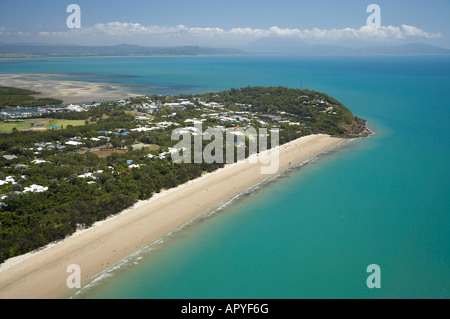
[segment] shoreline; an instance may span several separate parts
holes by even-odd
[[[274,183],[319,160],[323,157],[339,151],[340,148],[344,148],[347,143],[351,143],[355,138],[346,138],[346,139],[324,151],[301,162],[292,165],[282,171],[267,178],[252,186],[228,200],[219,204],[212,208],[207,210],[179,227],[161,237],[158,238],[113,264],[109,267],[101,271],[82,283],[82,287],[74,292],[72,292],[60,297],[63,299],[83,299],[86,293],[93,289],[104,279],[108,280],[111,276],[120,275],[124,267],[126,272],[129,266],[136,265],[139,260],[146,258],[156,249],[162,244],[174,239],[178,239],[177,234],[181,231],[189,229],[196,226],[217,214],[226,213],[226,209],[249,196],[254,194]]]
[[[76,292],[67,288],[66,280],[69,275],[66,271],[68,265],[75,264],[80,265],[82,282],[88,280],[133,253],[210,211],[219,207],[249,189],[272,177],[276,176],[287,169],[303,163],[338,146],[349,139],[333,137],[322,134],[306,136],[279,146],[279,169],[275,174],[260,175],[260,168],[266,166],[259,162],[251,164],[248,160],[231,164],[174,188],[162,191],[148,200],[140,201],[131,207],[105,220],[95,223],[92,227],[78,231],[64,240],[50,244],[39,250],[7,260],[0,266],[0,298],[64,298],[67,294]]]
[[[102,100],[105,101],[120,100],[137,96],[141,94],[133,94],[129,93],[119,85],[103,82],[78,81],[72,80],[61,80],[66,74],[33,74],[29,73],[19,74],[7,74],[0,73],[0,86],[8,86],[32,90],[41,93],[32,96],[36,98],[50,98],[61,99],[64,104],[79,103],[89,103]]]

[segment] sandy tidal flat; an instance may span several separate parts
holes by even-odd
[[[70,81],[61,79],[65,75],[59,74],[0,74],[0,86],[8,86],[32,90],[42,93],[33,97],[38,98],[42,98],[46,97],[60,99],[65,103],[78,103],[105,100],[119,100],[137,95],[126,93],[124,89],[117,85],[106,83],[102,83],[83,81]]]
[[[272,177],[292,166],[302,163],[337,146],[346,140],[321,134],[303,137],[279,147],[279,170],[273,174],[261,174],[261,166],[269,166],[260,162],[253,163],[246,161],[227,165],[223,168],[172,189],[161,192],[148,200],[139,202],[131,208],[88,229],[77,233],[61,242],[49,246],[45,249],[9,260],[1,265],[0,274],[0,298],[59,298],[71,292],[66,283],[68,276],[67,267],[72,264],[80,265],[82,280],[86,280],[136,251],[207,212],[234,198],[239,194],[268,178]]]

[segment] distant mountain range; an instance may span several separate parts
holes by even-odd
[[[353,48],[335,45],[310,45],[296,39],[270,38],[262,38],[242,48],[244,50],[248,53],[271,54],[358,54],[365,55],[372,54],[387,55],[428,54],[450,54],[450,50],[444,48],[423,43],[415,43],[389,46],[385,45],[371,46],[359,48]]]
[[[446,54],[450,54],[450,50],[444,48],[422,43],[417,43],[389,46],[375,46],[360,48],[351,48],[342,46],[324,45],[310,45],[295,39],[269,38],[264,38],[253,42],[239,49],[229,48],[214,48],[195,46],[165,47],[148,47],[124,44],[111,46],[87,46],[65,45],[38,44],[22,43],[0,43],[0,57],[68,57],[91,56],[172,56],[187,55],[191,56],[200,55],[222,55],[245,54],[350,54],[368,55],[370,54],[381,55],[397,55]]]
[[[244,52],[238,49],[218,48],[211,48],[195,46],[165,47],[148,47],[124,44],[111,46],[86,46],[64,45],[36,44],[19,43],[14,44],[10,43],[0,43],[0,56],[50,56],[59,57],[82,56],[152,56],[193,55],[210,55],[233,54],[243,54]]]

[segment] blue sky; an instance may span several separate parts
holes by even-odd
[[[450,48],[450,0],[369,0],[277,0],[129,0],[125,1],[109,0],[18,0],[14,1],[2,0],[0,4],[0,41],[11,42],[33,42],[95,44],[113,44],[124,43],[148,45],[184,45],[188,44],[203,45],[237,46],[266,37],[283,37],[299,39],[304,42],[363,45],[370,43],[397,44],[408,42],[424,42]],[[365,12],[370,3],[378,4],[381,9],[381,29],[375,32],[363,28],[370,13]],[[67,6],[73,2],[81,7],[81,29],[67,29],[66,20],[69,15],[66,11]]]

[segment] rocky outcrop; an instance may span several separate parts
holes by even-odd
[[[367,126],[367,120],[362,119],[355,116],[352,124],[348,129],[348,133],[345,135],[350,138],[361,137],[366,137],[372,134],[373,133]]]

